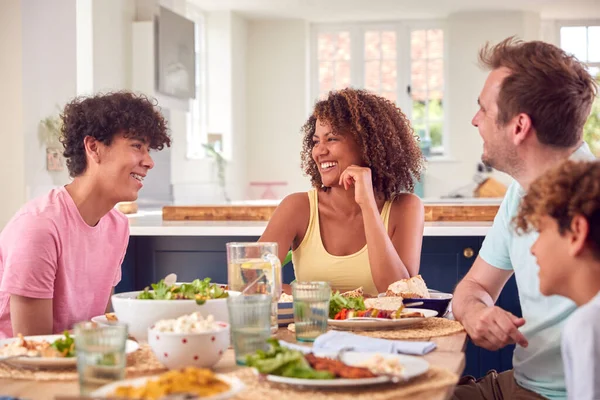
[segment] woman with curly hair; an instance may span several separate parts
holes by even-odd
[[[348,291],[362,287],[365,294],[373,296],[385,291],[392,282],[418,274],[424,222],[424,208],[419,198],[412,194],[414,183],[420,176],[424,160],[416,138],[406,116],[390,101],[366,91],[350,88],[330,93],[327,99],[318,102],[312,114],[303,126],[302,167],[311,180],[313,190],[287,196],[277,208],[260,240],[279,243],[280,260],[284,258],[291,246],[296,278],[300,281],[328,281],[335,290]]]
[[[29,335],[59,333],[72,328],[74,323],[87,320],[106,311],[113,288],[121,280],[121,265],[128,245],[129,227],[127,218],[113,207],[120,201],[134,201],[143,185],[142,181],[154,164],[149,151],[171,145],[165,122],[156,105],[145,97],[124,92],[85,98],[78,98],[67,104],[62,115],[62,141],[67,165],[73,181],[25,204],[8,223],[0,234],[0,338],[11,337],[18,334]]]

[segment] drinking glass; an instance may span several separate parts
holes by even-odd
[[[271,313],[271,332],[274,333],[278,330],[277,313],[277,306],[278,300],[281,294],[282,283],[281,272],[281,263],[278,257],[278,244],[273,242],[226,243],[228,266],[228,285],[230,290],[242,292],[242,295],[267,294],[271,295],[272,300]]]
[[[292,287],[296,340],[302,342],[312,342],[320,335],[327,331],[327,324],[329,312],[329,305],[331,293],[331,288],[327,282],[293,282]]]
[[[98,388],[108,383],[124,379],[126,362],[126,343],[128,335],[127,325],[122,323],[108,326],[100,326],[93,322],[81,322],[74,325],[75,345],[77,356],[77,365],[81,395],[87,395]]]
[[[231,296],[227,298],[231,333],[236,362],[239,365],[245,365],[247,356],[253,354],[259,349],[268,350],[268,345],[266,341],[271,335],[271,311],[272,299],[271,295],[257,294],[244,296]]]

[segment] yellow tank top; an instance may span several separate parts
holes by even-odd
[[[292,252],[292,259],[297,281],[325,281],[330,283],[331,287],[341,291],[350,291],[362,286],[365,293],[376,296],[378,292],[373,280],[369,261],[367,245],[354,254],[343,256],[330,255],[324,247],[321,239],[318,206],[318,194],[315,188],[308,192],[310,207],[310,219],[306,234],[297,249]],[[387,233],[391,205],[391,201],[386,201],[381,212],[381,216]]]

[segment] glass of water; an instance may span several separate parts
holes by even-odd
[[[231,333],[236,362],[239,365],[245,365],[247,356],[253,354],[259,349],[264,350],[268,349],[267,339],[271,336],[271,309],[272,299],[271,295],[257,294],[256,295],[238,296],[231,296],[227,298]]]
[[[235,291],[240,291],[243,295],[268,294],[272,296],[271,317],[271,332],[276,334],[278,327],[278,301],[281,294],[282,283],[281,272],[281,265],[278,255],[278,244],[275,242],[235,242],[226,244],[228,267],[228,285],[230,290]]]
[[[296,340],[302,342],[312,342],[320,335],[327,331],[327,324],[329,312],[329,305],[331,293],[331,288],[327,282],[293,282],[292,287],[294,314],[294,318],[296,334]]]
[[[103,385],[115,381],[124,379],[126,363],[126,344],[128,333],[127,324],[117,324],[109,326],[100,326],[93,322],[82,322],[75,325],[74,329],[75,341],[75,347],[77,355],[77,365],[81,395],[87,395]]]

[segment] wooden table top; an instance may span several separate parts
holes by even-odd
[[[49,400],[59,396],[79,396],[79,386],[77,381],[62,382],[0,379],[0,394],[4,396],[10,396],[29,399]],[[466,341],[466,332],[428,339],[437,344],[437,349],[423,357],[432,365],[443,367],[459,375],[463,372],[465,365],[465,356],[464,352]],[[242,367],[236,365],[233,350],[229,349],[214,369],[217,373],[225,373],[234,371]],[[282,327],[275,337],[291,342],[295,342],[294,334]],[[449,399],[453,389],[443,390],[430,400],[444,400]]]

